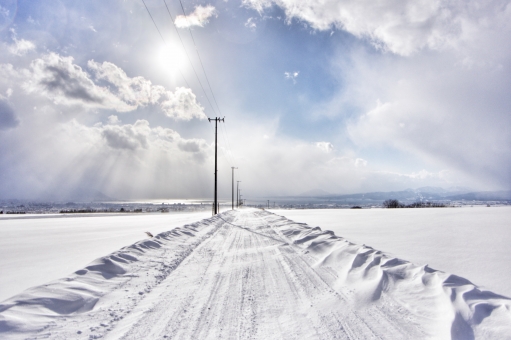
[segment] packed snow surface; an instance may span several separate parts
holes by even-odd
[[[456,274],[466,278],[477,285],[511,298],[511,206],[497,207],[432,208],[414,209],[349,209],[315,210],[270,210],[291,219],[330,230],[352,242],[368,245],[419,265],[427,264],[432,268]]]
[[[26,291],[0,304],[0,337],[8,339],[39,338],[66,339],[157,339],[168,338],[187,339],[220,338],[301,339],[308,338],[331,339],[421,339],[425,338],[444,339],[503,339],[511,335],[511,301],[507,298],[476,287],[466,279],[392,257],[370,247],[353,243],[332,233],[261,210],[243,210],[226,213],[162,233],[150,239],[138,242],[98,259],[69,276]]]
[[[129,214],[115,215],[111,214],[63,215],[3,215],[0,219],[0,295],[0,302],[30,287],[51,281],[67,275],[84,266],[93,259],[106,255],[122,247],[147,238],[146,231],[154,235],[210,216],[211,212],[185,212],[187,213]]]

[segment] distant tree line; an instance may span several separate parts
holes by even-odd
[[[446,207],[446,205],[442,203],[428,202],[422,202],[422,201],[411,203],[413,204],[406,205],[402,203],[401,203],[396,199],[387,199],[382,204],[384,208],[419,208],[440,207]]]

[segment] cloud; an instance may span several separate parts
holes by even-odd
[[[110,115],[108,118],[108,123],[113,125],[118,124],[122,121],[120,120],[119,119],[116,115]]]
[[[106,140],[109,146],[115,149],[123,149],[134,150],[140,148],[146,149],[148,146],[147,138],[151,131],[148,120],[137,120],[134,125],[128,124],[120,126],[116,125],[108,125],[103,127],[101,133]]]
[[[172,142],[175,141],[179,141],[181,138],[179,134],[175,131],[171,129],[167,128],[158,127],[154,129],[153,130],[153,131],[160,139]]]
[[[286,79],[288,79],[292,80],[295,85],[296,83],[296,79],[299,75],[299,71],[294,71],[296,72],[284,72],[284,75]]]
[[[89,75],[79,66],[73,63],[73,57],[64,57],[51,53],[31,62],[29,70],[22,70],[18,73],[23,78],[24,82],[22,87],[30,94],[41,94],[49,98],[57,104],[66,105],[79,105],[89,108],[96,108],[111,109],[121,112],[133,111],[137,106],[129,105],[121,100],[113,94],[105,87],[98,86],[91,80]]]
[[[202,27],[209,22],[209,18],[216,15],[216,11],[215,7],[211,5],[203,6],[200,5],[195,7],[195,10],[187,16],[182,15],[178,15],[175,20],[175,25],[179,28],[188,28],[193,26],[197,26]]]
[[[334,147],[333,146],[330,142],[316,142],[315,145],[320,149],[326,152],[328,152],[332,151]]]
[[[0,130],[6,130],[14,128],[19,125],[19,121],[13,109],[6,100],[3,100],[0,95]]]
[[[8,46],[8,51],[12,54],[16,55],[17,56],[22,56],[26,54],[26,53],[30,51],[35,50],[36,47],[35,44],[30,41],[22,39],[17,40],[19,39],[14,38],[14,43]]]
[[[151,197],[155,198],[175,195],[182,197],[206,197],[210,190],[205,184],[210,181],[209,170],[213,168],[211,146],[205,141],[197,138],[189,139],[183,138],[174,130],[158,126],[151,126],[147,120],[137,120],[134,124],[112,125],[97,124],[88,127],[75,119],[63,123],[47,112],[33,112],[30,119],[24,120],[22,125],[8,133],[0,133],[0,179],[3,185],[0,191],[0,197],[45,198],[45,193],[50,193],[59,200],[79,188],[87,188],[92,191],[97,190],[114,197],[124,198]],[[184,145],[188,146],[189,150],[183,150]]]
[[[111,63],[107,62],[100,63],[90,60],[87,64],[94,77],[75,64],[73,57],[64,57],[54,53],[50,53],[32,61],[29,68],[17,70],[11,64],[0,64],[0,73],[12,81],[17,79],[25,91],[32,95],[41,95],[53,101],[54,104],[69,106],[80,106],[86,109],[98,109],[113,110],[119,112],[129,112],[148,105],[157,105],[167,116],[178,120],[205,119],[204,109],[197,101],[195,96],[191,89],[179,87],[173,92],[166,89],[162,86],[154,85],[148,80],[142,77],[129,78],[122,69]]]
[[[107,62],[99,63],[92,60],[88,62],[88,66],[94,74],[95,78],[99,80],[105,81],[112,85],[114,93],[124,102],[135,107],[149,105],[147,104],[159,105],[163,112],[168,116],[176,119],[185,120],[190,120],[194,118],[205,119],[204,108],[197,102],[196,97],[190,89],[182,87],[176,88],[175,92],[168,91],[162,86],[152,85],[151,81],[147,80],[142,77],[136,77],[132,78],[128,77],[122,69],[112,63]]]
[[[511,5],[506,5],[499,0],[481,1],[474,1],[469,4],[462,2],[456,2],[439,0],[433,1],[421,0],[417,1],[411,0],[404,1],[384,0],[377,2],[366,0],[313,0],[309,1],[299,0],[243,0],[244,5],[261,12],[275,4],[285,11],[288,22],[295,19],[308,23],[312,28],[323,31],[335,28],[344,30],[357,37],[367,39],[375,46],[381,49],[405,56],[410,55],[423,48],[440,49],[457,45],[466,40],[472,39],[472,34],[483,24],[487,27],[503,24],[511,18]]]
[[[248,18],[244,25],[246,27],[253,31],[257,28],[257,25],[255,21],[255,18],[251,17],[252,18]]]
[[[471,178],[472,186],[500,189],[511,188],[511,152],[507,145],[511,145],[511,133],[507,127],[511,125],[509,110],[511,99],[503,89],[511,88],[511,70],[507,67],[497,67],[511,56],[511,48],[507,48],[507,54],[493,56],[486,58],[476,53],[471,56],[476,60],[486,59],[486,63],[475,65],[468,69],[460,63],[457,53],[445,53],[411,57],[407,59],[375,56],[361,52],[354,53],[349,69],[344,68],[344,80],[345,88],[328,107],[327,112],[341,112],[347,107],[356,107],[360,112],[347,121],[348,137],[356,146],[367,149],[373,148],[398,150],[440,168],[455,170]],[[496,40],[492,43],[501,45],[502,41]]]
[[[357,158],[354,163],[356,167],[363,167],[367,166],[367,161],[361,158]]]
[[[17,36],[16,30],[12,28],[8,30],[11,34],[12,39],[13,43],[7,45],[7,51],[14,55],[19,56],[23,56],[28,52],[34,50],[35,50],[36,46],[33,42],[23,39],[18,39]],[[1,10],[0,12],[0,18],[1,16]]]

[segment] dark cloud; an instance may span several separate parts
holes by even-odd
[[[84,101],[84,102],[102,104],[104,100],[89,89],[94,88],[94,84],[90,80],[77,77],[66,68],[60,68],[56,66],[46,66],[46,77],[40,80],[40,84],[46,87],[50,92],[61,93],[67,97]]]
[[[0,100],[0,130],[5,130],[13,128],[19,125],[19,121],[14,111],[10,105],[6,102],[2,100]]]

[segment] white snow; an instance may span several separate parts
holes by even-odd
[[[352,243],[330,231],[325,231],[260,210],[246,210],[226,213],[166,232],[123,248],[96,260],[67,277],[30,289],[3,302],[0,306],[0,338],[5,339],[43,338],[112,339],[189,339],[220,338],[301,339],[305,338],[344,339],[506,339],[511,333],[511,299],[475,287],[467,279],[401,260],[369,247]]]
[[[129,214],[119,215],[105,214],[97,214],[84,216],[70,215],[10,215],[0,217],[0,296],[1,301],[30,287],[63,277],[84,266],[92,260],[99,257],[104,256],[122,247],[143,239],[147,238],[146,231],[150,232],[154,235],[210,216],[211,212],[185,212],[187,213]]]
[[[334,231],[336,235],[341,236],[355,243],[367,245],[418,265],[428,265],[433,268],[461,276],[482,287],[511,298],[511,206],[497,207],[432,208],[414,209],[364,209],[318,210],[270,210],[290,219]]]

